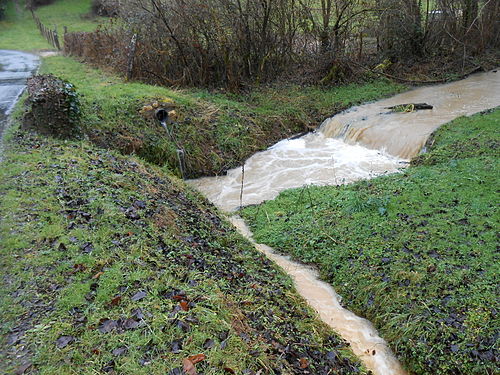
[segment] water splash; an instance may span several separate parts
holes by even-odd
[[[238,167],[229,171],[226,176],[209,177],[188,181],[192,186],[197,188],[215,204],[227,211],[235,211],[240,205],[240,196],[242,182],[243,186],[242,205],[256,204],[276,197],[282,190],[310,185],[339,185],[384,174],[396,172],[406,165],[406,161],[389,155],[382,151],[371,150],[357,145],[350,145],[338,139],[327,138],[321,133],[311,133],[298,139],[281,141],[269,149],[256,154],[246,161],[244,181],[242,181],[242,168]]]

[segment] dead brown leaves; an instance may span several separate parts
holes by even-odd
[[[200,362],[204,361],[206,358],[205,354],[197,354],[184,359],[183,362],[183,369],[187,375],[197,375],[197,373],[195,365]]]

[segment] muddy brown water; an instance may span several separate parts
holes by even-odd
[[[326,120],[317,131],[296,139],[283,140],[265,151],[257,153],[246,161],[243,185],[243,194],[241,194],[242,171],[241,167],[230,170],[225,176],[208,177],[190,181],[190,183],[210,199],[214,204],[227,211],[234,211],[241,205],[257,204],[276,197],[282,190],[310,185],[336,185],[396,172],[407,165],[409,159],[419,153],[431,133],[441,125],[461,116],[470,115],[500,105],[500,73],[492,72],[473,75],[464,80],[446,84],[419,88],[379,101],[359,106]],[[434,106],[434,110],[424,110],[407,113],[394,113],[386,108],[400,104],[425,102]]]
[[[319,280],[317,271],[302,264],[295,262],[284,256],[278,254],[269,246],[257,243],[252,239],[252,234],[243,219],[237,216],[233,216],[229,219],[242,235],[251,241],[257,249],[282,268],[292,279],[297,290],[313,309],[317,311],[321,319],[349,343],[354,354],[360,358],[364,365],[376,375],[401,375],[406,374],[401,366],[392,353],[386,342],[382,339],[369,321],[358,316],[341,306],[339,297],[330,285]]]
[[[500,105],[500,72],[492,71],[473,75],[464,80],[442,85],[418,88],[395,96],[388,99],[360,106],[325,121],[321,127],[321,132],[328,138],[340,138],[350,144],[360,144],[371,149],[383,150],[389,154],[405,159],[409,159],[417,155],[423,147],[431,133],[440,126],[460,116],[468,116]],[[433,110],[425,110],[409,112],[392,113],[386,108],[405,103],[423,103],[427,103],[433,106]]]
[[[188,182],[203,193],[216,205],[226,211],[235,211],[238,207],[257,203],[274,198],[283,190],[309,185],[337,185],[397,172],[406,166],[409,160],[421,151],[431,133],[440,126],[460,116],[467,116],[500,105],[500,72],[492,71],[471,76],[463,80],[447,84],[419,88],[379,101],[359,106],[326,120],[317,131],[297,139],[284,140],[265,151],[257,153],[245,162],[244,175],[241,167],[231,170],[224,176],[202,178]],[[376,375],[402,375],[406,373],[393,354],[387,344],[368,321],[343,308],[340,303],[341,299],[329,285],[319,280],[315,270],[277,254],[272,248],[254,242],[250,231],[241,218],[234,216],[230,219],[240,233],[252,241],[256,248],[276,263],[292,277],[297,290],[318,313],[320,318],[347,341],[365,366]],[[424,102],[432,105],[434,109],[401,113],[391,112],[388,107],[402,104]]]

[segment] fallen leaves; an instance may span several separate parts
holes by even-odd
[[[197,363],[201,362],[206,359],[206,358],[205,354],[197,354],[184,359],[183,362],[183,368],[186,374],[191,375],[197,375],[197,372],[195,366]]]
[[[126,354],[126,352],[129,350],[125,347],[120,347],[113,350],[112,353],[115,356],[120,356]]]
[[[205,354],[196,354],[198,355],[194,355],[187,358],[189,360],[194,364],[201,362],[206,359],[206,358]]]
[[[120,304],[121,300],[122,300],[122,296],[121,295],[117,295],[119,296],[116,296],[110,301],[109,305],[112,306],[118,306],[116,305]]]
[[[98,328],[98,330],[102,333],[108,333],[117,328],[119,326],[118,325],[117,321],[113,320],[105,319],[100,321],[102,322]]]
[[[75,339],[73,336],[62,336],[58,338],[56,342],[56,346],[60,349],[62,349],[66,347],[68,345],[72,343]]]
[[[300,367],[301,369],[305,369],[305,368],[309,367],[309,362],[307,358],[301,358],[299,359]]]
[[[127,330],[132,330],[137,328],[141,326],[141,322],[133,318],[121,318],[117,320],[102,319],[99,324],[98,329],[101,333],[108,333],[114,330],[118,330],[120,332]]]
[[[210,349],[214,347],[215,345],[215,341],[212,339],[206,339],[203,345],[203,348],[206,349]]]
[[[82,272],[86,270],[87,267],[83,264],[75,264],[73,265],[73,269],[72,273]]]
[[[171,352],[175,354],[177,354],[181,352],[182,348],[182,342],[179,340],[173,340],[171,344]]]
[[[186,358],[186,359],[183,360],[183,369],[186,374],[191,375],[197,375],[197,373],[196,369],[194,365],[190,360]]]
[[[144,291],[139,291],[131,297],[131,300],[135,302],[140,300],[147,296],[147,293]]]
[[[94,249],[92,243],[89,242],[85,242],[81,247],[82,253],[85,254],[90,254],[93,250]]]

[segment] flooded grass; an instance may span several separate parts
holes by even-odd
[[[500,109],[492,112],[456,120],[438,130],[429,144],[430,152],[414,159],[413,166],[399,174],[339,187],[309,187],[283,192],[276,200],[243,210],[244,217],[251,225],[256,241],[264,243],[303,262],[317,265],[323,279],[332,284],[348,308],[372,321],[408,369],[417,374],[493,374],[497,372],[498,344],[498,301],[497,297],[498,261],[496,229],[498,225],[497,191],[498,181],[498,153]]]

